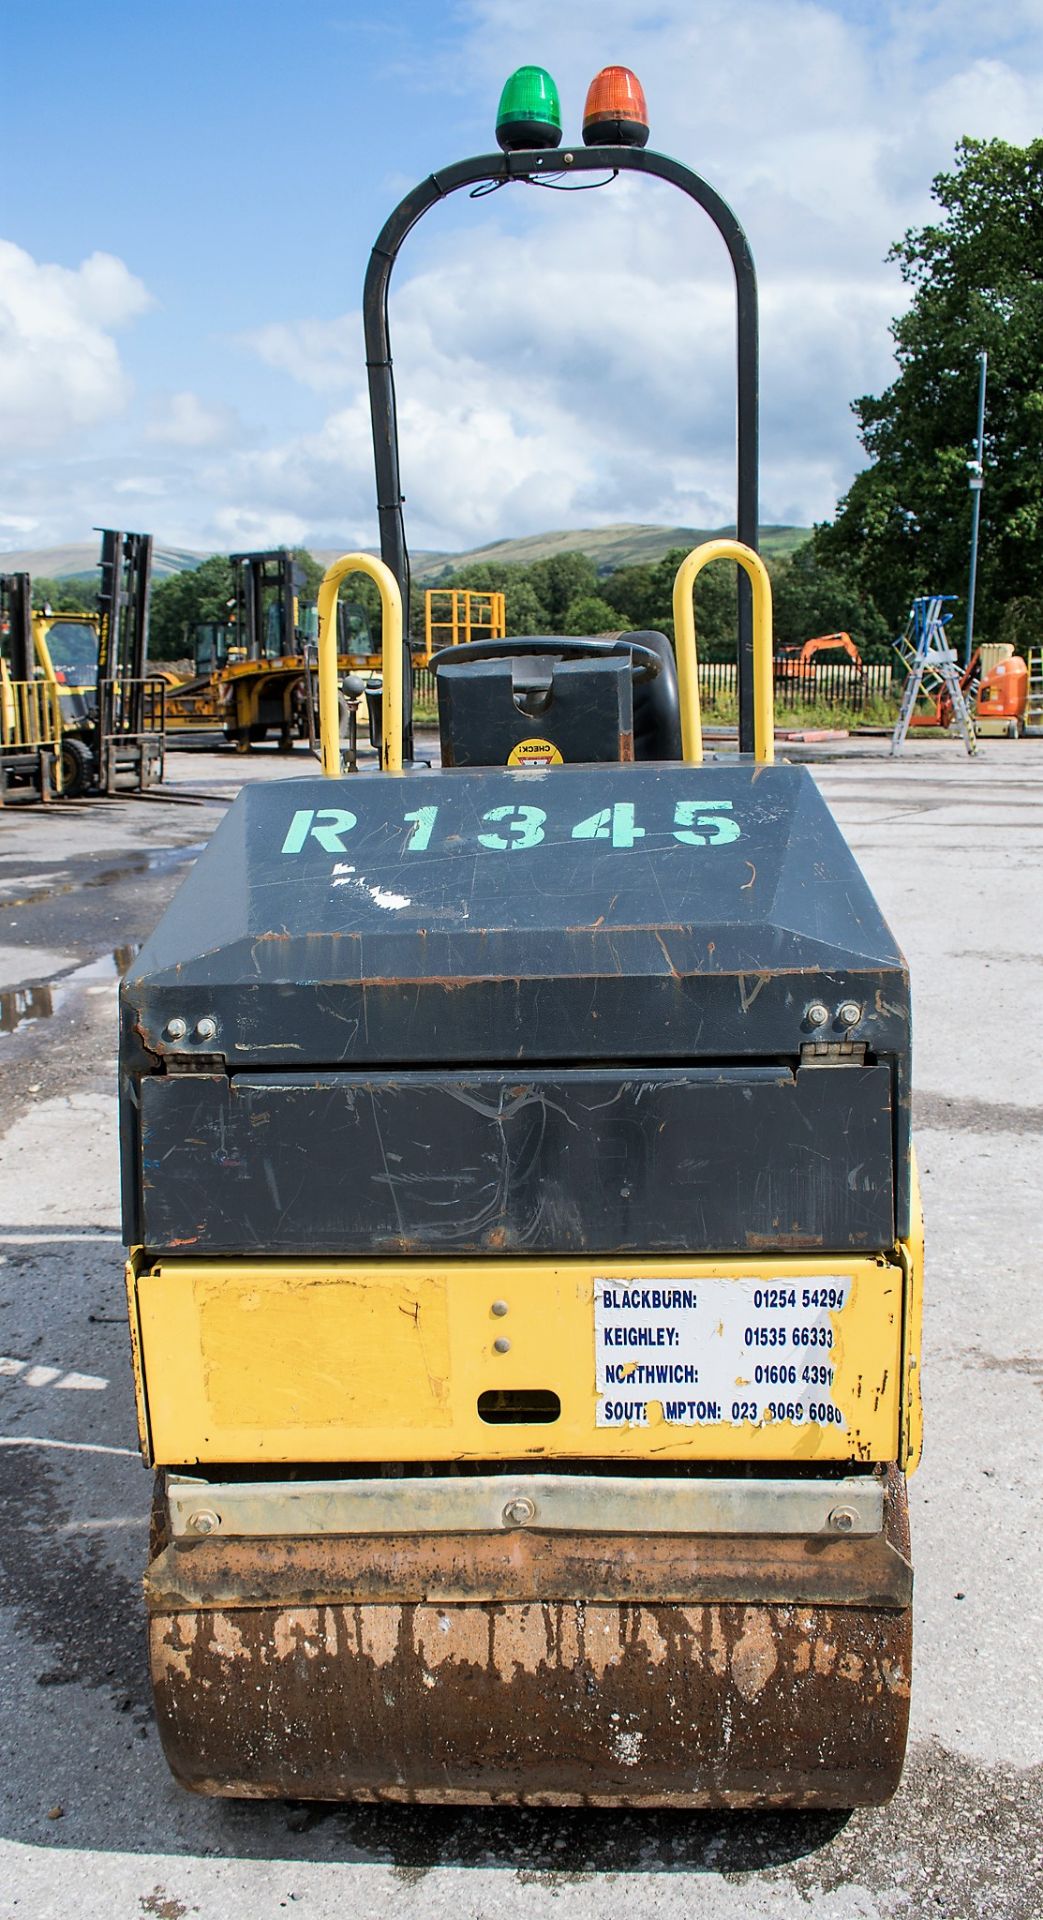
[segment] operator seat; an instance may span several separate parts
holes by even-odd
[[[672,646],[662,632],[633,632],[611,637],[534,635],[483,639],[447,648],[431,657],[436,680],[442,766],[535,766],[564,762],[592,764],[626,760],[678,761],[682,752],[677,676]]]
[[[662,661],[662,670],[656,678],[636,683],[633,690],[634,750],[636,760],[677,761],[682,758],[682,745],[678,685],[674,650],[666,635],[656,630],[632,630],[619,635],[621,640],[630,641],[656,652]]]

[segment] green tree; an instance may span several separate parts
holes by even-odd
[[[505,630],[508,635],[545,635],[549,630],[547,611],[530,581],[523,577],[518,577],[505,590]]]
[[[831,564],[808,542],[791,557],[772,567],[775,645],[798,645],[815,636],[846,630],[859,647],[864,658],[890,660],[893,636],[889,625],[850,565]]]
[[[171,575],[153,586],[150,605],[149,644],[150,658],[159,661],[183,658],[191,655],[193,648],[193,630],[197,623],[227,621],[234,592],[232,568],[227,556],[215,555],[203,561],[196,569]]]
[[[299,598],[305,603],[314,603],[326,569],[305,548],[292,549],[292,557],[303,573],[304,579]],[[352,580],[360,580],[363,576],[352,576]],[[352,597],[359,597],[352,590]]]
[[[81,612],[94,613],[97,608],[97,583],[91,579],[76,577],[63,579],[40,576],[32,579],[32,606],[39,611],[48,606],[53,613]]]
[[[834,523],[815,530],[815,551],[826,560],[852,569],[893,630],[901,624],[912,596],[926,592],[964,593],[967,581],[970,514],[967,464],[974,450],[979,349],[990,355],[977,620],[983,637],[1002,631],[1009,602],[1043,595],[1043,138],[1019,148],[1000,140],[964,140],[957,145],[954,170],[937,176],[932,188],[942,213],[936,223],[908,232],[890,251],[913,295],[911,308],[892,324],[899,374],[881,397],[864,396],[853,404],[870,463],[840,502]]]
[[[620,613],[601,596],[595,593],[578,594],[566,607],[561,628],[562,633],[580,636],[596,636],[610,632],[619,632],[627,625]]]
[[[587,555],[578,551],[566,551],[532,563],[526,571],[530,584],[547,610],[549,633],[564,633],[568,630],[565,624],[567,609],[580,595],[596,595],[599,585],[596,567]]]
[[[602,584],[606,594],[611,596],[612,604],[618,608],[626,626],[634,629],[662,627],[662,622],[671,618],[671,586],[666,586],[660,569],[657,565],[639,564],[615,569]]]

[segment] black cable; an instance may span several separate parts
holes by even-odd
[[[619,169],[613,169],[606,179],[591,181],[573,182],[566,179],[563,173],[550,177],[525,176],[525,183],[555,191],[572,192],[597,190],[610,184],[618,177]]]
[[[520,183],[564,192],[588,191],[609,185],[618,177],[619,169],[613,169],[606,179],[572,183],[568,181],[566,169],[561,168],[552,176],[516,175],[485,181],[472,188],[468,197],[473,200],[485,197],[500,190],[509,184]]]

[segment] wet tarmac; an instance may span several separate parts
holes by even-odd
[[[1043,1056],[1036,1035],[1043,942],[1043,742],[992,743],[971,764],[957,751],[917,744],[902,763],[832,760],[816,773],[911,961],[916,1005],[915,1103],[928,1228],[925,1464],[912,1485],[917,1634],[910,1757],[901,1790],[889,1808],[851,1815],[657,1815],[206,1802],[174,1787],[158,1751],[144,1661],[140,1589],[151,1482],[138,1461],[123,1299],[114,1121],[116,983],[243,780],[312,774],[307,755],[172,755],[176,782],[207,800],[90,802],[0,817],[0,1918],[251,1916],[298,1912],[315,1916],[589,1920],[610,1910],[672,1920],[1038,1920],[1043,1910],[1043,1732],[1039,1704],[1043,1546],[1038,1522],[1043,1334],[1038,1256],[1043,1180]]]

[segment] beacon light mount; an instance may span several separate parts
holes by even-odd
[[[693,170],[666,155],[636,144],[581,146],[557,153],[546,144],[554,125],[549,93],[544,92],[543,144],[517,150],[513,146],[453,163],[429,174],[403,198],[387,219],[372,250],[364,286],[363,315],[376,478],[381,557],[398,581],[408,624],[409,575],[388,308],[391,275],[402,244],[425,213],[460,190],[487,192],[515,181],[537,184],[563,174],[644,173],[675,186],[706,213],[720,233],[730,259],[736,287],[737,399],[736,537],[744,546],[758,550],[759,376],[757,279],[749,243],[736,215],[712,186]],[[739,752],[752,754],[755,747],[752,596],[745,573],[738,582],[738,662]],[[411,759],[411,718],[408,673],[403,674],[405,757]],[[523,105],[520,89],[511,99]]]

